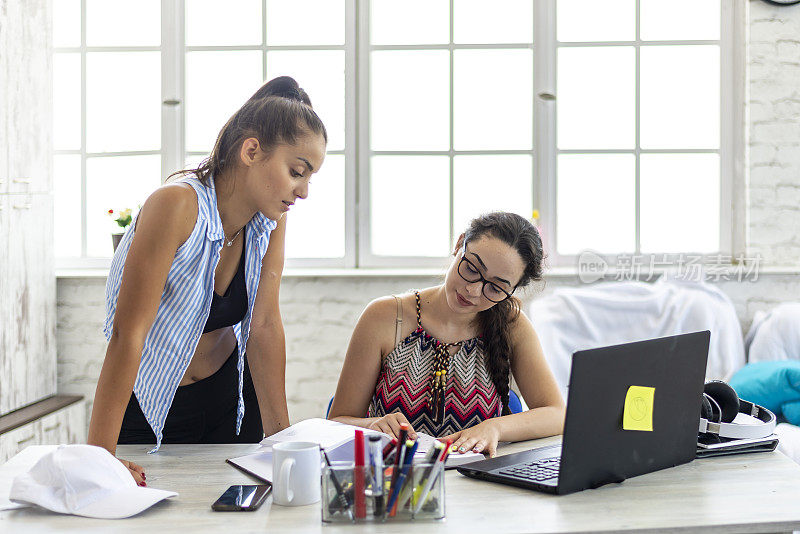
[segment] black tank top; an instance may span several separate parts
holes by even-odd
[[[247,311],[247,293],[244,273],[245,261],[245,232],[243,232],[243,240],[242,253],[237,271],[223,296],[213,292],[211,305],[207,321],[204,328],[203,333],[209,332],[217,329],[233,325],[242,321]]]

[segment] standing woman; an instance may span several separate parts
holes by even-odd
[[[437,437],[452,439],[459,453],[472,450],[493,456],[499,441],[520,441],[562,433],[565,407],[533,326],[521,311],[515,290],[541,278],[543,258],[542,244],[537,229],[528,221],[513,213],[496,212],[474,219],[455,245],[454,258],[442,284],[400,296],[380,298],[369,304],[361,316],[351,338],[329,417],[338,421],[374,429],[396,436],[401,423],[411,423],[411,438],[419,430]],[[530,410],[512,415],[509,409],[509,384],[512,374]]]
[[[324,161],[327,134],[307,95],[291,77],[281,77],[266,83],[231,117],[220,132],[210,156],[196,169],[176,173],[178,178],[151,194],[115,252],[106,287],[107,315],[104,330],[109,343],[97,386],[87,443],[103,447],[115,455],[117,443],[153,443],[155,452],[162,443],[210,443],[255,442],[289,425],[285,391],[285,341],[278,303],[280,281],[284,260],[285,214],[296,200],[307,198],[309,181]],[[123,460],[138,484],[145,485],[142,467]]]

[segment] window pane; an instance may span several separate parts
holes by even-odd
[[[597,155],[559,155],[558,160],[557,203],[557,246],[559,254],[576,254],[587,249],[602,253],[634,252],[635,246],[635,160],[633,155],[621,154],[601,154]]]
[[[373,254],[391,256],[447,256],[449,249],[449,158],[445,156],[376,156],[372,158],[370,183],[371,191],[371,247]]]
[[[81,146],[81,58],[80,53],[55,53],[53,57],[53,141],[55,150],[80,150]]]
[[[289,212],[287,225],[286,248],[286,256],[292,258],[342,258],[345,252],[345,161],[343,155],[327,155],[320,171],[313,175],[308,198],[303,200],[299,199]]]
[[[187,154],[185,157],[184,169],[194,169],[198,167],[202,162],[204,160],[210,156],[206,153],[201,155],[197,154]]]
[[[53,160],[54,170],[54,254],[58,257],[81,257],[81,155],[55,155]]]
[[[533,2],[529,0],[492,0],[491,5],[487,5],[486,0],[453,0],[454,18],[454,42],[459,43],[531,43],[533,39]]]
[[[370,42],[375,45],[408,44],[436,44],[449,43],[449,0],[407,0],[400,2],[393,0],[372,0],[370,7]]]
[[[161,105],[160,52],[96,52],[86,54],[87,68],[86,94],[87,110],[87,151],[92,152],[140,150],[159,150],[161,145],[160,133]]]
[[[532,50],[455,50],[454,55],[454,149],[459,150],[486,149],[531,149],[533,123],[532,116]]]
[[[53,25],[53,47],[78,47],[81,43],[81,4],[80,0],[54,0],[52,3],[53,13],[52,17]]]
[[[260,45],[262,41],[262,0],[228,0],[221,2],[214,0],[185,0],[185,22],[186,42],[187,46],[251,45]]]
[[[720,141],[720,78],[719,48],[716,44],[696,46],[642,46],[641,51],[641,114],[640,121],[642,148],[718,148]]]
[[[532,157],[525,155],[476,156],[470,155],[454,157],[454,232],[456,236],[465,230],[470,220],[480,214],[498,210],[514,212],[530,220],[532,213]]]
[[[641,248],[643,252],[684,253],[692,252],[703,253],[719,251],[720,197],[720,179],[719,158],[718,154],[642,154],[640,163],[641,235]]]
[[[327,150],[344,150],[345,140],[345,80],[344,51],[333,50],[331,51],[271,51],[267,53],[267,79],[285,75],[292,76],[309,95],[315,110],[324,122],[329,138]]]
[[[720,11],[720,0],[640,0],[640,34],[642,40],[719,40],[721,20]]]
[[[125,0],[86,0],[86,40],[87,46],[159,46],[161,42],[161,5],[159,0],[139,0],[132,2]],[[125,80],[129,78],[119,78]]]
[[[186,54],[186,151],[210,151],[220,130],[231,116],[254,94],[263,83],[262,76],[262,51],[232,51],[218,52],[190,52]],[[209,83],[209,73],[214,73],[214,80],[224,80],[226,83]]]
[[[268,45],[343,45],[345,41],[345,8],[343,0],[267,0],[266,35]]]
[[[558,147],[562,149],[618,149],[633,148],[635,129],[635,53],[633,47],[576,48],[559,48],[557,63],[558,76],[557,129]]]
[[[373,150],[449,150],[449,53],[445,50],[431,51],[376,51],[371,53],[371,89],[370,100],[371,104],[370,121],[371,146]]]
[[[557,40],[564,42],[603,41],[626,41],[635,39],[635,0],[558,0],[557,7]],[[681,15],[692,12],[688,10]]]
[[[120,230],[107,213],[109,209],[119,210],[130,208],[136,213],[139,207],[154,190],[160,186],[161,174],[160,155],[146,156],[98,157],[87,159],[87,203],[86,212],[88,233],[87,238],[88,256],[101,257],[108,257],[114,254],[110,234]]]

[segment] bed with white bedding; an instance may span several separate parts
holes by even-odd
[[[800,304],[781,305],[768,313],[758,313],[748,334],[744,337],[733,305],[729,298],[716,287],[704,282],[673,278],[665,275],[653,283],[631,282],[603,282],[576,288],[560,288],[551,294],[535,299],[526,311],[534,325],[543,347],[544,353],[564,397],[569,379],[572,353],[578,350],[709,329],[711,333],[706,380],[729,380],[748,362],[795,360],[800,368]],[[781,439],[779,449],[800,464],[800,427],[783,421],[776,430]],[[780,383],[784,390],[796,385],[798,418],[800,424],[800,378],[795,384],[788,374]],[[785,398],[794,401],[792,391],[784,391]],[[749,400],[761,404],[758,398]],[[758,388],[745,388],[757,392]]]

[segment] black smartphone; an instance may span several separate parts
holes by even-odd
[[[257,485],[231,485],[212,505],[212,509],[216,511],[255,511],[263,502],[272,489],[272,485],[268,483]]]

